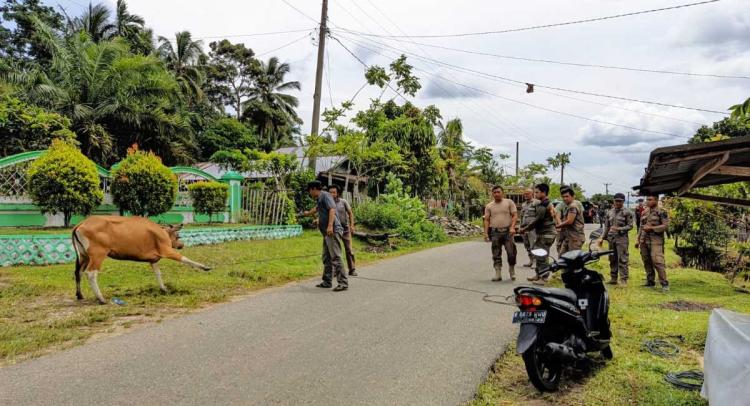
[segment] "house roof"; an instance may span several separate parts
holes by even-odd
[[[750,136],[746,136],[720,141],[696,144],[688,144],[665,147],[656,149],[651,153],[645,174],[638,186],[634,187],[641,195],[656,194],[664,194],[696,198],[707,197],[690,193],[690,189],[750,180]],[[730,200],[734,201],[724,203],[746,205],[736,199],[715,199],[711,201]]]

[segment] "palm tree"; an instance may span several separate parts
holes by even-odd
[[[556,169],[559,167],[561,170],[561,180],[560,185],[563,186],[564,184],[564,167],[570,163],[570,159],[571,153],[567,153],[559,153],[552,157],[547,159],[548,164],[554,168],[552,169]]]
[[[157,50],[159,55],[166,65],[169,70],[173,72],[182,90],[182,94],[186,96],[188,100],[195,99],[200,99],[203,97],[202,86],[204,79],[203,73],[198,65],[200,60],[203,55],[202,45],[202,41],[193,41],[190,31],[182,31],[175,34],[174,46],[169,39],[162,36],[159,37],[159,46]]]
[[[173,110],[179,96],[178,84],[159,59],[153,56],[133,55],[126,40],[118,37],[96,43],[87,35],[75,34],[68,37],[61,37],[37,20],[39,38],[52,53],[52,65],[45,71],[38,70],[26,73],[25,94],[30,101],[49,108],[70,118],[83,152],[98,163],[111,165],[124,155],[126,148],[137,142],[143,149],[152,150],[168,162],[188,162],[193,145],[192,136],[184,120]]]
[[[243,105],[243,118],[258,128],[261,138],[265,143],[265,149],[272,150],[282,144],[290,141],[296,127],[302,123],[296,112],[299,102],[297,97],[284,93],[290,90],[302,90],[299,81],[285,81],[285,75],[291,71],[288,63],[280,63],[278,57],[272,57],[266,62],[260,61],[260,67],[254,81],[254,86],[249,93],[249,98]]]
[[[440,121],[438,124],[439,131],[438,135],[439,149],[440,156],[445,163],[445,169],[448,179],[448,191],[455,196],[461,193],[466,183],[468,173],[468,161],[466,158],[466,153],[469,148],[468,144],[463,138],[463,128],[461,120],[457,118],[447,122],[445,126]]]
[[[110,22],[111,15],[111,11],[103,4],[94,5],[90,2],[88,7],[82,15],[73,19],[68,18],[68,30],[70,33],[82,31],[88,34],[92,41],[97,42],[111,38],[116,33],[116,26]]]
[[[130,38],[138,35],[145,25],[145,20],[140,16],[129,13],[125,0],[117,0],[116,4],[115,13],[114,32],[115,34],[124,38]]]
[[[750,115],[750,97],[743,103],[738,104],[730,107],[729,109],[731,112],[731,118],[742,120],[747,119]]]

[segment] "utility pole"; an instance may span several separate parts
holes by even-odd
[[[605,187],[605,195],[609,196],[607,195],[609,195],[608,189],[608,186],[612,184],[613,183],[604,183]]]
[[[320,106],[322,91],[322,85],[324,61],[325,49],[325,41],[327,34],[327,16],[328,0],[322,0],[322,7],[320,23],[316,75],[313,106],[313,113],[311,125],[311,135],[318,135],[319,130],[320,112]],[[311,169],[315,169],[316,163],[315,157],[310,157],[309,164]]]
[[[519,175],[519,142],[516,142],[516,154],[515,159],[516,163],[515,170],[515,176],[518,177]]]

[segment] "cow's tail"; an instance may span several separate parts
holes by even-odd
[[[76,225],[72,232],[72,244],[76,255],[75,272],[74,272],[76,284],[76,296],[78,300],[83,299],[80,287],[81,277],[81,270],[85,261],[83,258],[84,254],[79,251],[84,248],[77,234],[78,228]]]

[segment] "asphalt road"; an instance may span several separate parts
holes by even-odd
[[[491,282],[492,271],[489,243],[467,242],[437,248],[388,260],[359,270],[361,277],[351,279],[349,291],[336,293],[313,286],[319,281],[307,281],[270,289],[244,299],[44,357],[0,369],[0,405],[70,405],[225,404],[406,405],[455,405],[471,399],[493,362],[516,336],[510,321],[514,308],[485,302],[482,294],[450,288],[459,287],[505,296],[532,271],[519,265],[526,262],[525,252],[519,243],[518,282]],[[440,287],[368,280],[363,277],[446,286]]]

